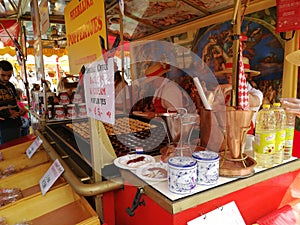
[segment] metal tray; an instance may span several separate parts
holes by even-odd
[[[151,124],[156,126],[153,128],[136,132],[119,134],[112,135],[108,135],[112,145],[118,157],[124,155],[128,154],[133,153],[138,149],[143,149],[143,153],[152,155],[156,155],[160,153],[160,149],[168,144],[168,140],[163,125],[158,121],[152,120]],[[48,127],[55,136],[58,136],[70,145],[82,155],[82,149],[90,149],[90,143],[88,138],[84,138],[79,134],[75,132],[69,127],[66,125],[69,123],[54,123],[47,125]],[[148,120],[135,117],[129,117],[135,119],[136,119],[145,123],[149,123]],[[90,154],[90,150],[85,153],[85,156],[89,161],[91,157]],[[86,121],[84,120],[74,120],[73,123]],[[115,119],[122,118],[122,115],[118,115]],[[104,123],[104,127],[107,127],[108,125]],[[70,123],[71,121],[67,121]]]
[[[156,155],[160,154],[160,149],[168,144],[167,135],[162,124],[159,120],[154,119],[150,121],[146,119],[137,116],[131,115],[130,118],[145,123],[153,125],[151,129],[147,129],[135,132],[119,134],[112,135],[108,135],[112,145],[118,157],[126,154],[135,153],[137,149],[142,149],[144,154]],[[126,117],[126,115],[118,114],[115,119]],[[103,125],[106,127],[106,124]]]

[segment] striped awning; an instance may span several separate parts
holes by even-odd
[[[57,55],[55,56],[61,57],[68,54],[66,49],[61,49],[47,48],[43,48],[43,55],[49,57],[53,55]],[[8,54],[13,57],[14,56],[16,55],[16,52],[14,47],[2,47],[4,48],[0,48],[0,55],[3,55]],[[32,48],[27,48],[27,55],[34,55],[34,49]]]

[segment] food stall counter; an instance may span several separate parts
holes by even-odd
[[[132,225],[139,224],[143,221],[148,221],[144,224],[185,224],[189,221],[225,204],[231,201],[235,201],[247,225],[248,224],[254,223],[257,219],[270,212],[278,208],[285,202],[291,200],[291,196],[285,197],[290,187],[300,172],[300,160],[293,158],[279,165],[269,169],[256,169],[254,175],[247,177],[238,178],[220,177],[217,185],[208,186],[198,185],[192,193],[183,195],[171,193],[168,188],[168,181],[158,182],[151,182],[143,180],[137,175],[135,171],[121,169],[121,175],[124,180],[125,185],[124,190],[117,191],[116,197],[119,201],[115,204],[116,218],[116,225],[121,221],[123,225],[130,224]],[[140,199],[140,203],[137,207],[133,207],[138,192],[142,193]],[[107,204],[106,200],[110,194],[106,193],[104,197],[104,205]],[[157,215],[154,217],[146,214]]]

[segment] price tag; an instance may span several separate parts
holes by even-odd
[[[37,150],[42,143],[42,141],[40,137],[37,137],[29,147],[26,151],[27,157],[30,159]]]
[[[229,203],[216,209],[201,216],[195,219],[188,222],[186,223],[189,225],[214,225],[218,224],[227,225],[246,225],[246,224],[240,213],[240,212],[236,205],[234,201],[233,201]]]
[[[42,195],[46,195],[45,194],[59,177],[62,173],[63,173],[64,169],[58,159],[56,159],[44,175],[41,179],[39,183],[40,183],[40,187],[41,189]]]

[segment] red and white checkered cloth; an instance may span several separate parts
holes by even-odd
[[[249,108],[249,96],[247,87],[247,83],[245,74],[244,69],[244,64],[242,58],[243,58],[242,51],[242,43],[240,40],[240,49],[239,66],[238,91],[238,106],[239,106],[244,110],[248,110]]]

